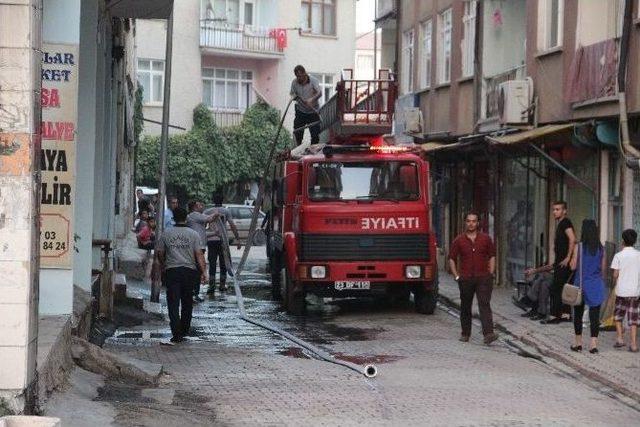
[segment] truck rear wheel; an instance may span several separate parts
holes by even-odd
[[[285,297],[285,307],[288,313],[295,315],[300,315],[304,314],[305,306],[305,292],[298,292],[294,291],[294,283],[288,270],[289,269],[285,269],[285,290],[286,288]]]
[[[432,315],[435,311],[437,305],[438,295],[438,289],[437,284],[433,289],[429,290],[425,289],[423,286],[417,286],[414,290],[414,300],[416,312],[423,314]]]

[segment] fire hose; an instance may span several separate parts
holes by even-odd
[[[258,217],[263,201],[265,185],[274,156],[279,136],[287,113],[294,98],[292,98],[288,103],[280,122],[260,181],[259,188],[254,207],[247,240],[243,253],[237,268],[235,270],[231,258],[228,237],[224,231],[221,233],[223,242],[224,254],[224,261],[227,267],[228,274],[232,277],[236,299],[241,319],[245,321],[275,333],[305,349],[321,360],[342,366],[357,372],[369,378],[377,376],[377,368],[371,364],[363,366],[336,358],[331,354],[283,330],[269,322],[255,319],[247,315],[244,305],[243,297],[239,283],[239,277],[244,267],[255,236]],[[220,230],[226,230],[221,218],[217,219]],[[313,123],[294,130],[300,130],[313,125]]]

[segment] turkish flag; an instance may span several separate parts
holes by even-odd
[[[269,36],[276,39],[276,43],[277,47],[281,50],[287,47],[287,30],[283,28],[277,28],[275,29],[271,29],[269,32]]]

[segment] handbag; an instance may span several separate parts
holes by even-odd
[[[582,296],[583,274],[583,253],[582,244],[579,244],[579,255],[580,269],[579,273],[580,277],[580,286],[576,286],[569,283],[565,283],[562,290],[561,298],[563,303],[572,306],[578,306],[582,304]]]

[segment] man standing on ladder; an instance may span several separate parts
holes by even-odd
[[[294,134],[297,146],[301,145],[304,134],[304,126],[317,123],[309,127],[311,138],[311,144],[316,144],[319,142],[320,124],[320,117],[318,113],[319,105],[319,100],[322,95],[319,83],[317,79],[307,74],[305,68],[301,65],[297,65],[294,69],[294,73],[296,77],[292,82],[290,93],[292,97],[296,99],[294,129],[299,129]]]

